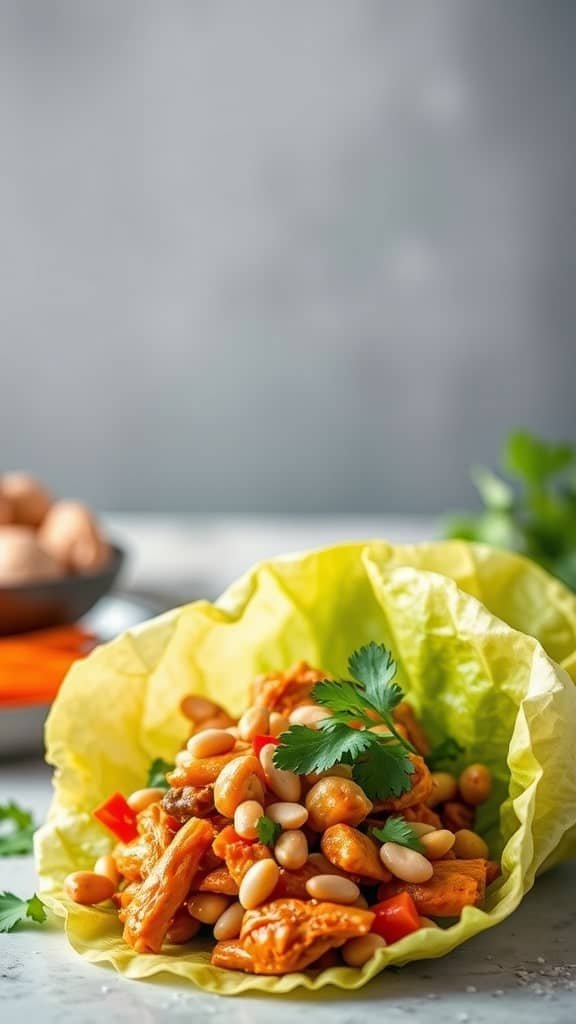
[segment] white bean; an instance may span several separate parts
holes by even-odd
[[[274,860],[269,858],[257,862],[250,867],[242,879],[239,889],[239,901],[245,909],[253,909],[263,903],[270,896],[277,884],[280,876],[280,869]]]
[[[380,857],[385,867],[396,877],[407,882],[416,883],[421,883],[430,879],[433,874],[433,866],[423,855],[416,851],[402,846],[393,842],[386,842],[380,849]]]
[[[234,813],[234,828],[237,834],[243,838],[248,839],[255,839],[258,835],[257,824],[259,820],[264,814],[264,810],[262,804],[254,800],[247,800],[238,805]]]
[[[349,879],[338,875],[327,874],[325,875],[317,875],[309,879],[306,883],[306,889],[309,895],[314,899],[330,901],[345,904],[353,904],[360,894],[360,888]]]
[[[432,808],[447,801],[453,801],[456,797],[458,789],[458,784],[456,779],[451,773],[445,772],[432,772],[431,776],[433,784],[433,790],[427,801],[428,806]]]
[[[188,899],[187,904],[188,912],[197,920],[205,924],[214,924],[221,916],[228,907],[230,902],[229,898],[221,894],[209,893],[197,893]]]
[[[289,729],[289,723],[287,718],[277,712],[271,712],[269,722],[269,734],[276,737]]]
[[[369,934],[348,940],[343,946],[341,952],[345,963],[350,966],[355,967],[362,967],[373,957],[377,950],[385,947],[386,943],[384,939],[378,935],[374,934]]]
[[[454,846],[456,835],[448,829],[439,829],[421,836],[421,840],[424,855],[431,860],[435,860],[441,858]]]
[[[251,741],[257,735],[268,734],[269,724],[269,713],[267,708],[263,707],[251,707],[244,712],[238,723],[239,736],[244,740]]]
[[[299,801],[301,793],[301,782],[299,777],[292,772],[279,769],[274,765],[273,760],[276,744],[265,744],[260,753],[260,762],[264,771],[269,788],[283,801],[295,802]]]
[[[299,829],[305,824],[308,819],[308,811],[303,805],[293,802],[277,802],[267,805],[266,814],[271,820],[280,825],[285,830]]]
[[[201,758],[217,756],[229,752],[235,745],[235,737],[229,733],[226,729],[205,729],[189,739],[187,743],[187,750],[195,757]]]
[[[409,826],[418,837],[431,833],[437,830],[435,826],[426,823],[420,822],[409,822]]]
[[[214,925],[213,933],[216,941],[224,941],[236,938],[240,933],[245,910],[239,902],[235,902],[230,905],[218,919]]]
[[[153,787],[149,787],[135,791],[127,798],[127,802],[131,809],[138,813],[150,805],[161,800],[165,793],[164,789]]]
[[[274,853],[276,859],[281,866],[289,870],[297,870],[302,867],[308,859],[308,843],[305,834],[298,830],[290,830],[282,833],[275,844]]]
[[[183,714],[196,724],[209,719],[222,710],[219,706],[209,699],[198,695],[189,695],[182,700],[180,707]]]
[[[255,756],[246,755],[234,759],[226,764],[220,771],[214,785],[214,801],[217,812],[229,818],[233,818],[236,808],[243,802],[247,800],[255,800],[262,804],[264,799],[263,772],[259,761]]]
[[[96,874],[105,876],[111,880],[117,889],[120,878],[121,877],[113,857],[109,853],[98,858],[94,866],[94,871]]]
[[[313,729],[317,728],[317,723],[325,718],[329,717],[329,711],[315,705],[301,705],[293,710],[289,716],[290,725],[294,724],[303,725]]]

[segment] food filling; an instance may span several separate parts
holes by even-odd
[[[214,966],[264,975],[319,969],[338,963],[360,968],[385,947],[422,928],[434,928],[460,915],[465,906],[482,906],[487,888],[500,873],[484,839],[474,830],[476,808],[491,795],[491,773],[485,764],[468,764],[457,775],[449,769],[466,754],[456,739],[447,738],[434,749],[396,680],[395,660],[384,646],[372,643],[351,654],[348,679],[334,681],[302,661],[287,672],[272,672],[252,682],[251,704],[237,720],[208,698],[190,694],[182,703],[182,711],[191,723],[190,738],[171,766],[159,760],[152,764],[147,787],[126,796],[115,793],[93,814],[118,841],[110,855],[100,858],[92,872],[75,872],[63,884],[69,899],[93,906],[111,898],[117,908],[125,942],[137,952],[154,953],[207,936],[212,940],[211,962]]]

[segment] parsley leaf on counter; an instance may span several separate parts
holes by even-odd
[[[31,853],[33,849],[33,837],[36,827],[31,813],[18,806],[14,801],[0,805],[0,856],[22,855]],[[9,827],[4,827],[3,823],[7,823]]]
[[[273,821],[264,814],[258,819],[257,826],[258,837],[261,843],[268,846],[274,846],[282,830],[281,825]]]
[[[160,758],[156,758],[151,764],[148,771],[148,775],[146,785],[151,788],[158,788],[169,789],[169,785],[165,777],[167,773],[174,770],[174,765]]]
[[[465,748],[458,743],[453,737],[447,737],[433,748],[425,757],[426,764],[431,771],[441,770],[444,765],[456,761],[461,755],[465,753]]]
[[[44,906],[36,894],[28,900],[20,898],[11,893],[5,892],[0,892],[0,933],[10,932],[21,922],[28,918],[38,923],[42,923],[47,919]]]
[[[409,824],[403,818],[397,817],[389,817],[382,828],[374,828],[370,831],[380,843],[393,842],[399,845],[421,852],[423,847],[419,838]]]
[[[355,781],[362,787],[369,798],[380,800],[398,796],[410,789],[410,777],[415,767],[409,757],[414,748],[396,731],[392,713],[403,697],[402,689],[393,681],[396,671],[396,664],[389,650],[382,645],[371,643],[354,652],[347,663],[354,680],[324,680],[315,685],[311,694],[312,700],[331,713],[328,717],[318,722],[316,730],[302,725],[293,725],[282,735],[273,757],[276,767],[301,775],[326,771],[338,764],[351,764]],[[388,732],[378,734],[368,730],[378,724],[387,725]],[[366,728],[356,728],[359,720]]]

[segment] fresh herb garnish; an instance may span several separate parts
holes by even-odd
[[[42,923],[47,919],[43,903],[35,893],[29,900],[21,899],[13,894],[6,892],[0,892],[0,933],[10,932],[21,922],[28,918],[38,923]]]
[[[414,766],[408,755],[414,749],[396,730],[392,713],[404,696],[401,687],[393,681],[397,668],[390,651],[383,645],[371,643],[354,652],[349,659],[348,668],[353,680],[325,680],[315,685],[311,693],[312,700],[330,711],[330,716],[318,722],[315,730],[295,724],[282,734],[274,755],[274,762],[278,768],[289,770],[301,775],[326,771],[338,764],[352,765],[353,777],[370,799],[380,800],[399,796],[410,789]],[[368,730],[379,724],[387,725],[389,733],[377,734]],[[350,724],[359,721],[367,728],[359,729]]]
[[[382,843],[392,842],[416,851],[421,852],[424,847],[416,833],[405,819],[398,817],[389,817],[382,828],[372,828],[371,832],[374,837]]]
[[[465,748],[458,743],[453,737],[447,737],[433,748],[425,757],[426,764],[431,771],[441,770],[446,764],[456,761],[459,757],[465,753]]]
[[[256,826],[260,842],[268,846],[274,846],[282,830],[281,826],[265,815],[262,815],[258,820]]]
[[[169,789],[169,784],[166,779],[166,774],[174,770],[174,765],[160,758],[156,758],[151,764],[148,771],[147,783],[147,787]]]
[[[576,591],[576,444],[547,442],[525,431],[515,431],[509,435],[503,449],[502,460],[504,467],[517,483],[511,483],[484,467],[474,467],[470,473],[485,508],[477,515],[458,515],[450,517],[445,524],[444,532],[446,536],[481,542],[521,552],[533,559]]]
[[[0,805],[0,856],[24,855],[33,852],[33,837],[36,827],[31,813],[12,801],[6,804]]]

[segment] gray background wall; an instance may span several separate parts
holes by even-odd
[[[0,0],[0,464],[33,468],[64,492],[81,494],[107,508],[200,511],[433,511],[469,500],[466,466],[476,460],[495,460],[501,433],[518,422],[557,436],[575,436],[575,345],[576,5],[570,0],[232,0],[225,2],[102,0]]]

